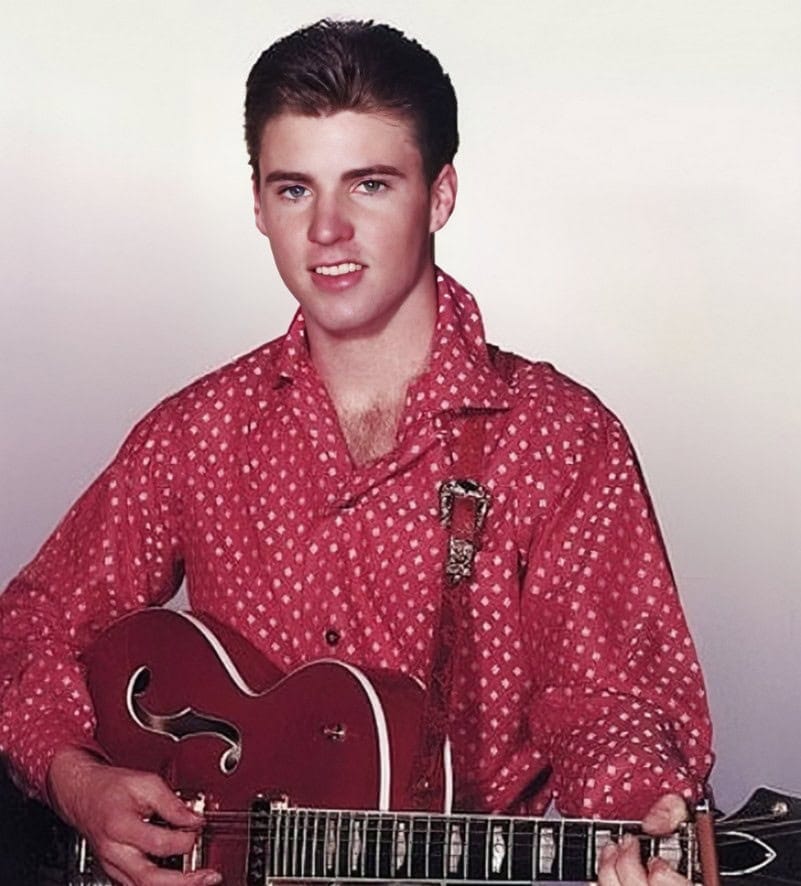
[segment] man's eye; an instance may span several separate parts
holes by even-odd
[[[306,187],[298,184],[295,185],[291,185],[284,188],[280,191],[281,195],[293,200],[301,199],[307,192]]]
[[[387,187],[385,182],[378,180],[365,180],[360,183],[359,186],[365,193],[374,194],[386,189]]]

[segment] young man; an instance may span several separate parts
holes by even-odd
[[[461,594],[448,715],[455,767],[457,808],[540,813],[552,798],[565,815],[640,816],[652,831],[672,830],[685,814],[681,799],[699,795],[710,763],[710,730],[702,680],[642,480],[624,430],[592,395],[551,368],[488,348],[473,297],[432,263],[432,235],[448,221],[456,199],[456,99],[435,57],[391,27],[326,20],[283,39],[262,54],[247,80],[246,121],[257,228],[268,238],[281,277],[301,307],[287,334],[163,401],[135,428],[113,463],[78,502],[39,554],[1,597],[3,686],[0,743],[26,781],[90,839],[108,872],[122,883],[193,884],[221,882],[213,870],[184,874],[158,869],[148,857],[186,852],[200,823],[158,777],[109,766],[93,741],[92,711],[77,656],[109,623],[129,610],[167,602],[186,574],[192,607],[236,629],[285,671],[322,656],[429,678],[450,541],[439,515],[442,486],[459,475],[470,439],[489,508]],[[605,849],[598,879],[606,885],[681,880],[659,861],[646,873],[633,842]],[[144,820],[154,812],[177,828],[169,831]]]

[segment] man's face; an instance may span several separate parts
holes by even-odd
[[[455,199],[456,179],[452,166],[445,166],[431,186],[427,184],[411,124],[396,115],[343,111],[320,117],[284,113],[268,121],[263,132],[259,159],[260,181],[254,183],[256,226],[268,237],[280,276],[302,307],[312,343],[322,335],[330,338],[370,336],[383,332],[401,312],[411,310],[434,297],[429,235],[443,226],[449,216]]]

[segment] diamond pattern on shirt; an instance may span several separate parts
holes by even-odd
[[[298,314],[286,335],[204,378],[159,405],[134,429],[115,460],[79,500],[34,560],[0,597],[2,669],[0,745],[40,791],[53,750],[66,742],[91,746],[94,719],[76,656],[112,619],[140,607],[165,603],[186,575],[191,605],[238,630],[283,670],[326,655],[427,679],[440,598],[446,535],[438,519],[438,486],[459,473],[454,441],[465,415],[484,425],[485,477],[493,502],[461,616],[451,726],[461,804],[482,809],[542,810],[551,794],[567,814],[639,815],[665,790],[696,794],[710,764],[710,732],[703,682],[641,475],[623,428],[592,394],[546,365],[508,356],[511,375],[504,378],[487,348],[474,299],[451,278],[438,273],[438,320],[427,371],[410,386],[395,450],[370,465],[353,466],[332,405],[307,353],[302,315]]]

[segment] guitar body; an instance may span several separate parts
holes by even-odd
[[[188,799],[202,794],[206,823],[195,852],[180,860],[186,871],[208,866],[218,869],[229,886],[263,886],[274,881],[305,883],[356,882],[514,884],[595,880],[603,846],[629,832],[639,841],[643,859],[657,855],[694,882],[741,881],[801,886],[801,799],[761,788],[740,811],[713,824],[718,863],[699,850],[701,824],[685,823],[676,833],[659,837],[644,834],[638,822],[450,814],[451,783],[447,742],[442,750],[439,782],[428,792],[436,809],[421,809],[410,791],[421,734],[424,690],[409,677],[382,671],[370,673],[336,660],[315,661],[286,676],[234,632],[203,617],[154,608],[120,619],[83,656],[98,719],[97,738],[114,764],[156,772]],[[109,882],[93,863],[80,861],[67,882],[72,886],[104,886]]]
[[[183,795],[204,795],[206,811],[246,812],[259,794],[269,800],[287,797],[293,805],[358,810],[412,809],[413,803],[408,790],[420,732],[423,689],[411,678],[387,672],[370,674],[333,659],[311,663],[285,677],[241,637],[206,619],[162,609],[151,609],[125,617],[111,627],[86,653],[87,678],[98,718],[97,739],[116,765],[156,772]],[[227,882],[244,882],[246,828],[240,840],[216,839],[213,826],[206,841],[204,863],[221,869]],[[444,802],[446,776],[436,790]]]

